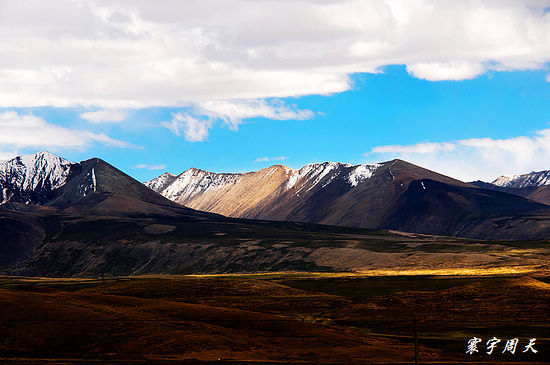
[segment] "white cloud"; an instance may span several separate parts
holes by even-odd
[[[161,125],[171,130],[176,135],[180,136],[182,131],[186,140],[192,142],[200,142],[206,140],[209,134],[209,130],[212,126],[214,121],[210,119],[200,119],[184,113],[173,113],[173,118],[171,122],[162,122]]]
[[[179,136],[182,131],[186,140],[193,142],[199,142],[207,139],[210,130],[214,125],[217,120],[221,120],[223,124],[236,131],[244,119],[261,117],[276,120],[302,120],[312,118],[315,114],[309,110],[301,110],[277,100],[270,102],[263,100],[236,100],[234,101],[211,101],[198,103],[185,112],[174,113],[173,118],[171,122],[162,122],[161,125],[169,129],[175,134]]]
[[[389,153],[412,154],[410,153],[419,154],[424,154],[437,152],[442,151],[452,151],[456,149],[455,145],[453,143],[445,142],[441,143],[427,142],[410,145],[395,145],[379,146],[372,149],[371,153]]]
[[[167,0],[148,1],[130,0],[106,1],[31,0],[23,2],[3,2],[0,18],[0,107],[26,107],[47,105],[61,107],[80,105],[104,108],[142,108],[152,106],[180,106],[216,100],[258,99],[341,92],[350,89],[349,73],[375,72],[387,64],[405,64],[412,75],[429,80],[457,80],[471,78],[490,70],[521,70],[541,67],[550,60],[550,13],[544,10],[550,1],[481,0],[477,1],[403,0],[296,1],[194,0],[176,2]]]
[[[550,82],[550,74],[548,74],[546,78],[546,81],[549,82]]]
[[[163,170],[166,169],[166,165],[165,164],[157,165],[143,164],[139,164],[134,167],[138,169],[159,170]]]
[[[279,101],[274,101],[270,103],[264,100],[237,100],[235,101],[209,101],[199,103],[196,107],[195,113],[213,118],[222,120],[233,129],[237,129],[239,124],[245,119],[260,117],[275,120],[303,120],[312,118],[315,114],[309,110],[300,110],[287,105]]]
[[[100,143],[105,145],[124,148],[127,147],[136,147],[129,143],[114,139],[102,133],[94,133],[86,131],[70,129],[55,125],[47,122],[42,118],[29,114],[19,114],[13,111],[0,112],[0,145],[3,150],[9,149],[14,150],[21,148],[50,148],[54,149],[77,148],[83,148],[93,143]]]
[[[365,155],[370,159],[385,160],[399,158],[465,181],[470,181],[480,179],[486,181],[492,181],[500,175],[510,175],[550,169],[550,129],[538,130],[533,136],[520,136],[506,139],[476,138],[437,143],[428,142],[411,145],[377,146]]]
[[[463,61],[450,61],[446,62],[418,63],[407,65],[407,71],[412,75],[418,78],[431,81],[458,80],[471,79],[485,72],[485,68],[482,64]]]
[[[127,111],[123,109],[102,109],[97,111],[89,112],[85,112],[80,114],[80,118],[87,120],[93,123],[117,123],[121,122],[126,119],[127,115]]]
[[[260,157],[255,160],[256,163],[261,162],[278,161],[280,161],[288,159],[288,157],[286,156],[281,156],[277,157]]]

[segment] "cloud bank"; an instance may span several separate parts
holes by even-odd
[[[131,147],[137,147],[127,142],[114,139],[102,133],[94,133],[87,131],[70,129],[46,122],[44,119],[30,114],[21,114],[11,111],[0,113],[0,155],[5,158],[16,155],[18,149],[27,148],[46,148],[54,150],[72,148],[84,148],[94,143],[99,143],[104,145],[122,148]]]
[[[304,1],[192,0],[175,2],[170,0],[147,1],[143,0],[78,0],[3,2],[0,17],[0,107],[67,106],[82,105],[103,108],[142,108],[154,106],[178,106],[223,100],[259,99],[343,92],[351,87],[349,74],[359,72],[377,72],[384,65],[404,64],[412,76],[432,81],[470,79],[490,70],[522,70],[538,68],[550,61],[550,13],[546,10],[550,1],[475,0],[391,0]],[[204,128],[196,125],[189,128],[198,139]],[[224,108],[223,104],[203,104],[204,110]],[[89,120],[107,120],[97,114]]]
[[[548,170],[550,158],[550,128],[537,131],[533,136],[520,136],[506,139],[478,138],[467,139],[448,142],[429,142],[410,145],[392,145],[375,147],[365,155],[370,159],[385,160],[400,158],[447,175],[466,181],[470,181],[480,179],[486,181],[492,181],[497,177],[503,174],[509,175],[534,171]]]
[[[269,102],[265,100],[237,100],[235,101],[214,101],[202,102],[197,104],[189,110],[184,112],[173,113],[172,121],[168,122],[162,122],[161,125],[171,130],[174,134],[179,135],[183,134],[186,140],[192,142],[198,142],[206,140],[210,130],[219,119],[225,125],[236,131],[244,119],[256,118],[260,117],[275,120],[305,120],[313,117],[314,113],[309,110],[301,110],[277,100]]]

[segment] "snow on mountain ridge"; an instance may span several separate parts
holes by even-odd
[[[45,151],[30,155],[18,156],[0,164],[0,177],[1,199],[3,203],[9,201],[13,196],[18,195],[25,203],[38,203],[33,196],[45,194],[61,187],[66,183],[71,167],[75,163]]]
[[[329,161],[320,163],[310,163],[299,169],[294,169],[281,165],[274,165],[256,172],[244,173],[217,173],[191,168],[177,176],[165,173],[154,179],[143,184],[160,193],[167,198],[178,202],[187,201],[200,194],[213,190],[237,184],[244,175],[263,173],[262,178],[266,179],[273,174],[283,168],[286,173],[287,179],[283,186],[284,190],[296,189],[296,195],[305,187],[310,191],[328,176],[332,174],[331,178],[323,183],[322,188],[330,184],[336,177],[344,175],[344,179],[353,187],[369,179],[382,164],[364,164],[354,165],[343,163]]]
[[[356,166],[352,173],[348,176],[348,180],[350,184],[354,187],[371,177],[378,167],[379,168],[383,164],[362,164]]]
[[[173,183],[177,176],[173,174],[166,172],[161,175],[149,181],[143,183],[146,185],[146,186],[155,191],[160,193],[172,183]]]
[[[309,175],[309,181],[314,180],[308,190],[309,191],[315,186],[326,176],[334,170],[341,168],[354,168],[349,174],[346,179],[352,187],[354,187],[371,177],[378,167],[382,166],[382,164],[365,164],[353,165],[345,163],[341,163],[328,161],[323,163],[315,163],[306,165],[302,169],[296,170],[289,180],[286,186],[287,190],[291,188],[300,180]],[[323,185],[323,187],[327,186],[336,176],[333,176],[330,180]]]
[[[519,175],[505,175],[501,176],[492,182],[492,184],[502,187],[517,188],[522,188],[530,186],[535,186],[550,185],[550,170],[544,170],[546,171],[533,172],[525,174]]]
[[[241,174],[225,173],[221,174],[213,173],[202,170],[192,168],[177,176],[177,178],[160,193],[170,200],[177,201],[182,201],[190,199],[195,196],[213,189],[218,189],[231,184],[235,184],[240,178]]]
[[[337,169],[341,167],[349,167],[353,165],[336,162],[328,161],[321,163],[312,163],[305,166],[300,169],[296,170],[292,170],[291,175],[286,184],[285,187],[286,190],[292,189],[297,183],[301,181],[307,177],[307,178],[303,183],[313,180],[310,187],[309,186],[308,191],[312,189],[315,186],[326,176],[332,171]],[[326,184],[322,186],[326,186]]]

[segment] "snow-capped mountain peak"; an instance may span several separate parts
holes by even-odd
[[[492,184],[502,187],[513,188],[522,188],[530,186],[535,186],[550,185],[550,170],[544,170],[546,171],[533,172],[525,174],[517,175],[505,175],[501,176],[492,182]]]
[[[59,188],[65,184],[71,168],[74,163],[46,151],[42,151],[32,155],[18,156],[9,160],[0,163],[0,202],[4,203],[8,201],[18,201],[28,203],[40,203],[43,198],[51,194],[54,190]]]
[[[219,174],[209,172],[195,168],[191,168],[177,176],[171,184],[161,191],[162,195],[172,200],[185,200],[214,189],[218,189],[228,185],[236,183],[240,178],[242,174],[223,173]]]

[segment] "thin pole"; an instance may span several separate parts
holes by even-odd
[[[418,365],[418,343],[417,324],[417,319],[415,315],[414,318],[414,342],[415,360],[415,365]]]

